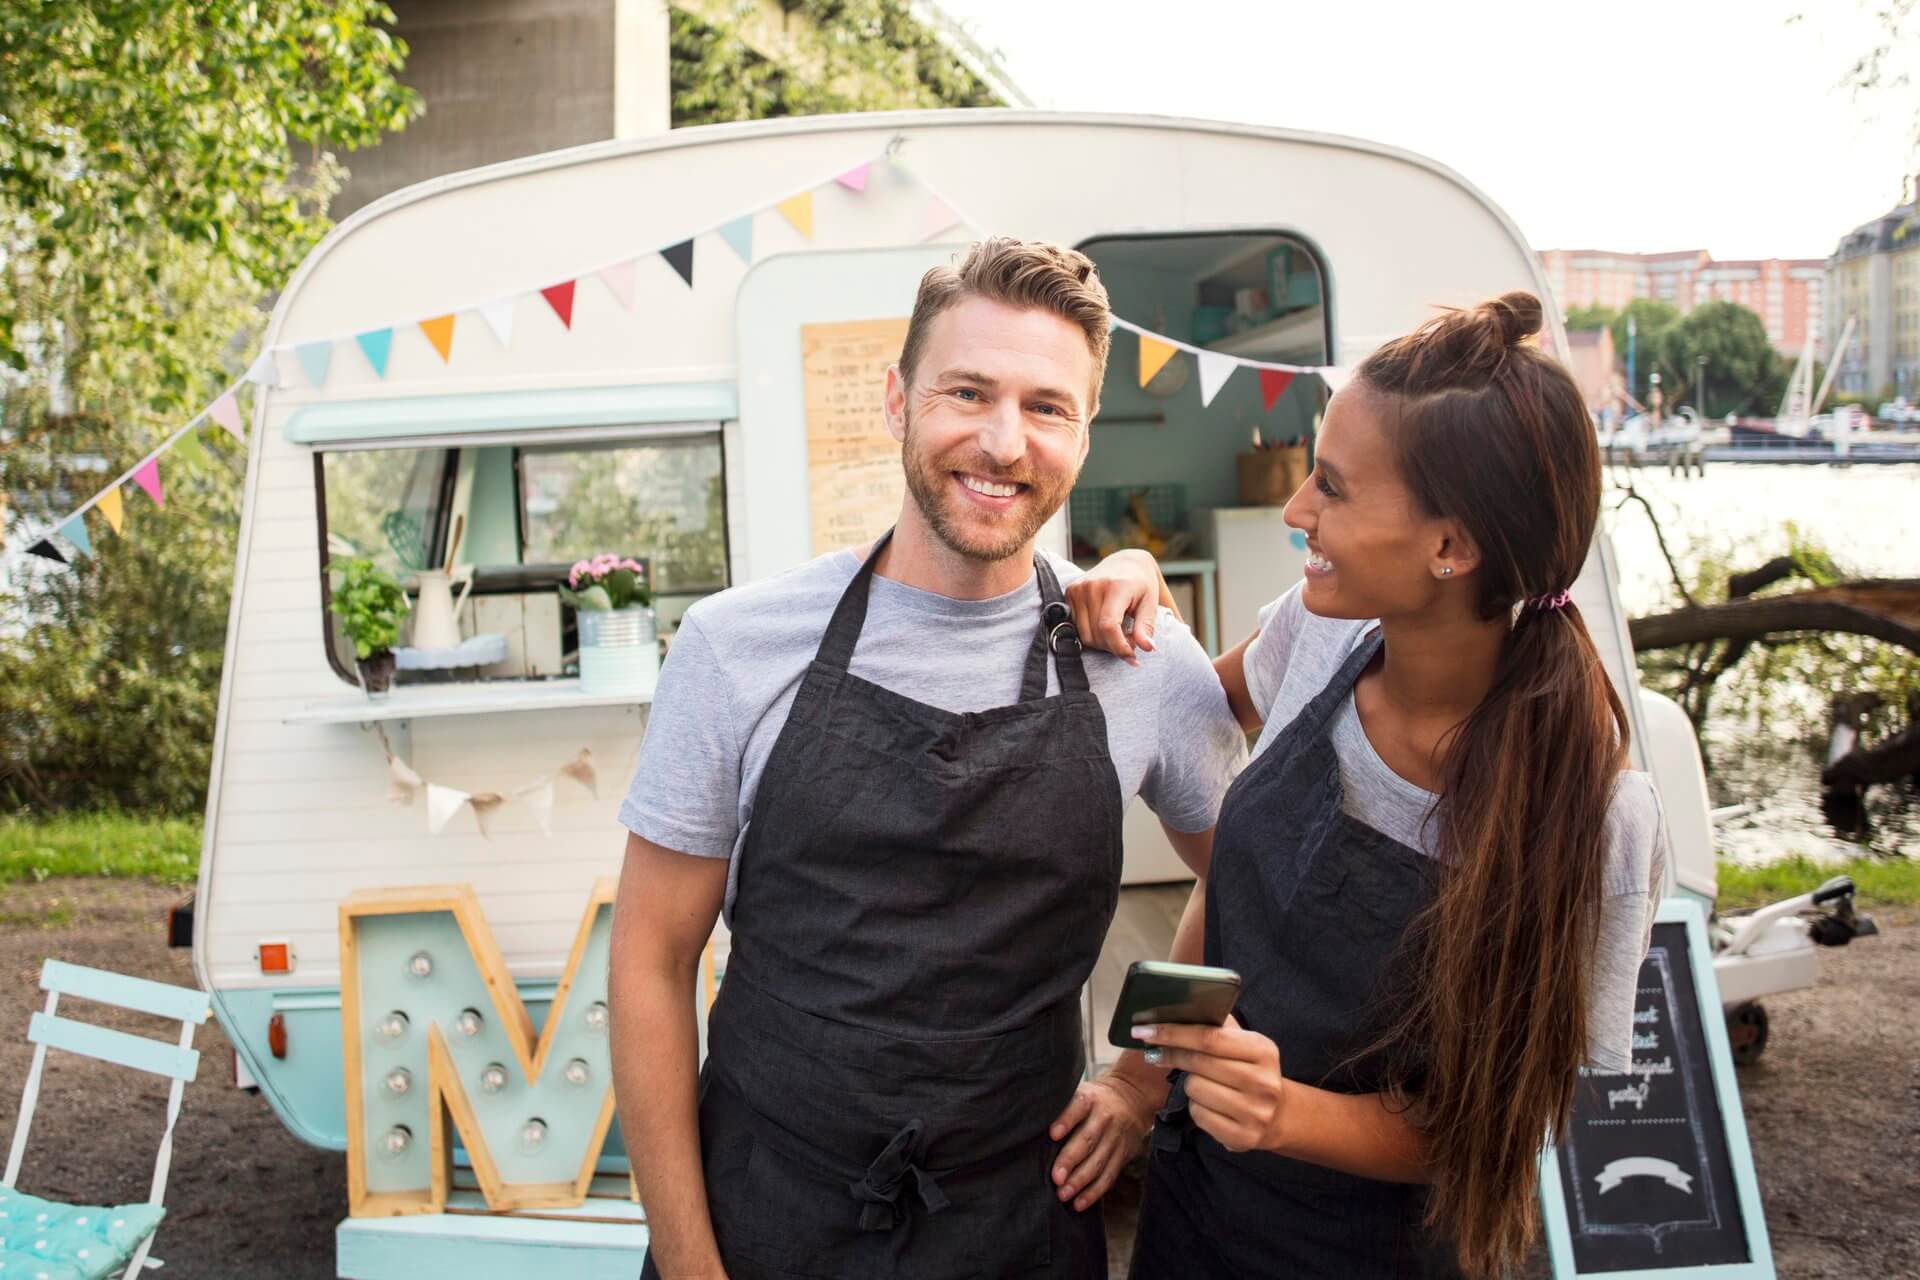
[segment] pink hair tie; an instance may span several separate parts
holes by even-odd
[[[1565,607],[1571,602],[1571,594],[1570,589],[1563,589],[1557,593],[1536,597],[1528,602],[1530,608],[1536,611],[1543,612],[1555,610]]]

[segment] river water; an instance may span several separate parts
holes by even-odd
[[[1817,465],[1710,463],[1704,476],[1675,477],[1656,467],[1633,472],[1633,486],[1650,504],[1684,573],[1702,550],[1748,569],[1788,550],[1788,521],[1825,548],[1846,571],[1861,576],[1920,577],[1920,465],[1866,465],[1847,468]],[[1867,795],[1868,832],[1850,839],[1830,825],[1820,810],[1818,778],[1827,743],[1824,727],[1808,732],[1803,716],[1745,717],[1715,708],[1704,730],[1710,790],[1715,805],[1750,804],[1752,814],[1719,824],[1716,832],[1722,856],[1757,864],[1799,852],[1823,861],[1865,854],[1920,857],[1920,793],[1910,784],[1873,787]],[[1679,603],[1648,518],[1635,502],[1608,515],[1620,567],[1622,599],[1630,616],[1657,611]],[[1804,706],[1824,708],[1830,691],[1801,689],[1787,695]],[[1605,498],[1610,509],[1621,500],[1615,488]]]

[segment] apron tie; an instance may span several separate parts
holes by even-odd
[[[1170,1091],[1166,1102],[1156,1115],[1156,1123],[1151,1133],[1151,1145],[1155,1150],[1170,1153],[1182,1150],[1188,1135],[1196,1127],[1190,1112],[1185,1086],[1186,1072],[1177,1071],[1172,1074]]]
[[[862,1178],[847,1185],[851,1196],[862,1204],[860,1227],[862,1231],[885,1231],[895,1228],[904,1220],[905,1212],[899,1202],[907,1177],[913,1178],[916,1191],[929,1213],[937,1213],[948,1207],[949,1200],[933,1176],[917,1162],[922,1146],[923,1123],[916,1119],[901,1129],[867,1168]]]

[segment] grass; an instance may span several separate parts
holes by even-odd
[[[1758,906],[1810,891],[1829,878],[1843,873],[1852,876],[1860,902],[1867,904],[1910,906],[1920,905],[1920,860],[1851,859],[1841,863],[1816,862],[1802,855],[1796,855],[1759,867],[1745,867],[1722,860],[1717,866],[1718,906],[1724,910]]]
[[[0,817],[0,884],[43,881],[60,875],[142,879],[164,884],[188,884],[196,879],[202,832],[198,820],[166,819],[110,813],[88,813],[29,819]]]

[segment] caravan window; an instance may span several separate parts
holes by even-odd
[[[417,570],[453,562],[475,565],[473,595],[462,614],[463,634],[506,633],[511,660],[479,670],[482,679],[544,677],[571,673],[575,623],[554,592],[574,561],[608,551],[646,562],[663,615],[675,618],[695,597],[725,588],[729,574],[721,435],[711,431],[641,439],[322,451],[316,456],[324,535],[323,591],[332,584],[324,560],[363,555],[395,574],[412,595]],[[353,679],[352,655],[335,619],[327,615],[326,638],[332,664],[344,679]],[[402,680],[427,678],[404,670]]]

